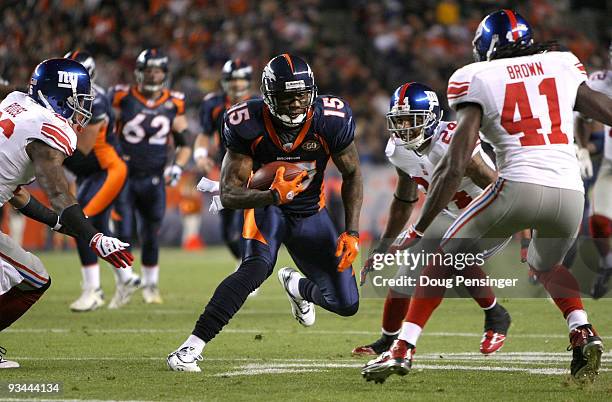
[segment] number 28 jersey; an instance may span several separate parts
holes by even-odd
[[[474,63],[457,70],[450,78],[447,93],[449,104],[455,110],[461,103],[475,103],[481,106],[483,112],[481,128],[485,138],[494,148],[499,176],[512,181],[531,183],[583,192],[583,186],[574,146],[573,111],[579,85],[587,79],[586,70],[572,53],[555,51],[539,54]]]
[[[324,170],[331,155],[339,153],[345,149],[353,142],[355,126],[351,110],[347,102],[337,97],[329,96],[318,96],[309,111],[306,120],[292,143],[283,144],[281,140],[282,134],[273,122],[273,118],[268,108],[261,99],[252,100],[233,106],[224,116],[223,140],[226,147],[232,151],[250,156],[253,160],[253,169],[257,170],[261,165],[277,161],[293,163],[308,171],[309,177],[303,182],[306,189],[291,202],[280,207],[284,212],[307,215],[315,213],[325,206],[323,187]]]
[[[119,136],[122,156],[128,165],[130,176],[157,176],[162,174],[167,161],[168,149],[168,138],[170,134],[174,118],[185,113],[184,94],[164,89],[160,97],[156,100],[149,100],[139,93],[136,87],[120,85],[113,88],[111,94],[112,106],[121,112],[117,121],[117,132]]]

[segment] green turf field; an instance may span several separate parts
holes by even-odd
[[[79,294],[80,275],[76,253],[40,254],[53,277],[53,286],[38,304],[10,329],[0,334],[0,344],[8,349],[8,358],[20,361],[21,369],[0,371],[0,383],[25,381],[62,382],[62,395],[22,395],[33,400],[45,398],[110,400],[274,400],[327,401],[350,400],[367,401],[413,400],[486,401],[495,400],[612,401],[612,354],[606,353],[602,372],[595,384],[582,388],[568,381],[567,329],[556,308],[545,300],[503,300],[514,320],[505,348],[495,356],[484,358],[477,354],[483,317],[473,301],[454,299],[445,301],[431,320],[419,343],[413,371],[405,377],[392,376],[383,386],[365,382],[360,376],[360,367],[366,360],[350,357],[353,346],[373,340],[378,336],[382,299],[363,299],[358,315],[342,319],[318,309],[316,326],[302,329],[292,318],[286,297],[274,275],[264,284],[258,297],[249,299],[239,314],[205,350],[202,373],[177,373],[166,370],[165,356],[183,342],[216,285],[235,265],[224,248],[212,248],[198,254],[166,249],[161,252],[161,287],[166,303],[160,306],[146,306],[137,293],[131,304],[118,311],[102,309],[92,313],[74,314],[67,307]],[[612,346],[612,300],[585,301],[591,320]],[[112,296],[114,279],[109,269],[104,269],[102,279],[107,301]],[[6,392],[0,394],[0,399],[20,397]],[[283,253],[277,266],[288,262],[287,254]],[[496,265],[506,262],[497,258]]]

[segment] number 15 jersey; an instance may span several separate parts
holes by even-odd
[[[111,92],[112,107],[121,111],[117,122],[117,132],[119,136],[123,159],[128,163],[130,176],[161,176],[167,161],[168,149],[168,138],[170,134],[174,118],[185,113],[185,105],[183,93],[164,89],[159,99],[151,100],[146,98],[133,86],[117,85]]]
[[[494,147],[499,176],[512,181],[531,183],[583,192],[583,185],[574,147],[573,110],[579,85],[587,79],[584,67],[571,52],[553,52],[474,63],[457,70],[450,78],[447,93],[449,104],[455,110],[461,103],[475,103],[481,106],[483,114],[481,128],[485,138]]]

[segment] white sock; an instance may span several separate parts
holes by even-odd
[[[195,350],[197,354],[201,354],[203,350],[206,343],[200,338],[194,335],[190,335],[187,339],[179,348],[180,349],[184,348],[185,347],[193,347]]]
[[[83,290],[88,289],[100,289],[100,271],[98,263],[86,266],[82,266],[81,270],[82,276],[82,281],[83,279],[82,286]]]
[[[409,322],[404,322],[401,329],[398,339],[404,340],[414,346],[415,346],[422,331],[421,327],[413,323]]]
[[[125,268],[114,268],[113,266],[113,271],[115,275],[116,283],[121,283],[121,284],[125,283],[131,279],[134,275],[132,266],[129,266]]]
[[[302,279],[300,275],[294,275],[296,274],[292,275],[289,281],[288,286],[289,293],[293,296],[299,299],[303,299],[299,291],[299,280]]]
[[[382,334],[384,335],[391,336],[398,335],[401,331],[401,327],[400,330],[392,332],[385,330],[385,328],[382,328]]]
[[[485,310],[489,310],[496,306],[496,298],[495,298],[492,304],[489,306],[485,308],[482,309]]]
[[[142,270],[143,286],[157,286],[159,279],[159,265],[152,266],[148,266],[142,265]]]
[[[602,263],[603,263],[602,265],[607,268],[612,268],[612,252],[611,250],[605,257],[601,257]]]
[[[569,330],[571,331],[582,325],[588,324],[588,319],[586,311],[582,310],[574,310],[568,315],[566,319],[568,324]]]

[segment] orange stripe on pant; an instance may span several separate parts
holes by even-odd
[[[122,189],[127,177],[127,165],[119,156],[114,148],[106,142],[106,125],[103,125],[97,138],[92,151],[95,155],[102,169],[106,170],[107,174],[106,180],[96,194],[83,209],[84,213],[88,216],[94,216],[99,214],[112,204]]]
[[[262,243],[267,245],[267,241],[259,230],[257,226],[254,213],[254,209],[244,209],[244,222],[242,236],[246,239],[251,239],[256,240]]]

